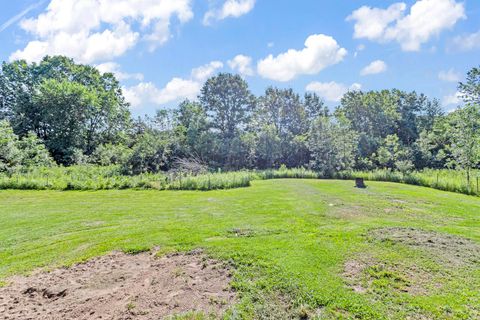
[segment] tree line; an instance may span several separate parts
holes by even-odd
[[[170,170],[185,164],[225,170],[276,168],[282,166],[311,168],[326,176],[342,170],[370,170],[383,168],[405,172],[427,168],[452,168],[469,170],[480,166],[480,68],[473,68],[459,87],[464,106],[450,113],[443,113],[438,101],[421,94],[394,89],[368,92],[352,91],[345,94],[336,108],[332,112],[319,96],[313,93],[299,94],[290,89],[268,88],[262,96],[253,95],[246,81],[238,75],[221,73],[205,81],[197,101],[184,101],[175,108],[158,110],[154,116],[133,119],[119,83],[111,73],[102,74],[95,67],[78,64],[65,56],[46,57],[39,63],[29,64],[25,61],[3,62],[0,73],[0,171],[9,171],[36,166],[58,164],[66,166],[78,164],[119,165],[126,175]]]

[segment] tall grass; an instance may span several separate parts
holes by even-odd
[[[122,175],[119,168],[115,166],[104,167],[87,165],[89,166],[81,166],[46,168],[36,168],[26,172],[22,172],[11,175],[0,174],[0,189],[47,190],[97,190],[120,189],[145,189],[168,190],[207,190],[236,188],[249,186],[251,181],[255,176],[248,172],[217,173],[205,174],[196,176],[185,174],[169,174],[165,173],[151,174],[144,174],[133,176]]]
[[[465,171],[459,170],[453,170],[443,169],[439,170],[435,169],[426,169],[421,171],[416,171],[405,174],[388,170],[362,171],[344,171],[335,174],[335,178],[342,179],[364,178],[365,180],[395,182],[421,186],[429,187],[441,190],[480,196],[480,170],[473,170],[471,173],[472,178],[469,185],[467,182],[467,175]]]
[[[263,180],[272,179],[292,178],[299,179],[318,179],[323,177],[317,172],[303,168],[293,168],[289,169],[283,166],[279,169],[272,169],[261,171],[256,172],[258,179],[265,179]]]
[[[168,189],[173,190],[202,190],[229,189],[250,186],[250,182],[256,177],[253,174],[247,171],[240,171],[236,172],[217,173],[205,174],[195,176],[189,175],[179,176],[172,180],[168,186]]]
[[[149,174],[144,174],[133,176],[122,175],[119,167],[115,166],[103,167],[99,166],[88,165],[82,166],[43,168],[37,168],[24,172],[17,173],[12,175],[0,174],[0,189],[51,190],[93,190],[126,189],[184,190],[202,190],[229,189],[250,186],[252,180],[261,180],[286,178],[307,179],[318,179],[323,177],[317,172],[303,168],[288,169],[284,168],[259,171],[247,171],[210,173],[198,175],[165,173]],[[480,196],[480,170],[472,171],[472,178],[468,186],[465,172],[456,170],[439,170],[427,169],[405,174],[388,170],[362,171],[344,171],[336,173],[333,178],[340,179],[347,179],[362,178],[372,181],[382,181],[403,183],[428,187],[447,191]]]

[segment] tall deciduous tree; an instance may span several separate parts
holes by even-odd
[[[298,94],[291,89],[268,88],[263,96],[259,98],[258,106],[256,114],[256,119],[259,124],[257,130],[268,130],[261,134],[264,138],[269,137],[270,141],[278,140],[279,144],[271,144],[270,147],[275,146],[280,149],[272,153],[272,155],[279,154],[280,156],[277,161],[276,165],[284,164],[290,167],[303,165],[308,163],[308,150],[305,141],[310,124],[305,105]],[[311,106],[312,117],[315,112],[315,108],[321,103],[317,101],[317,106],[312,105],[315,103],[312,99]],[[275,133],[276,138],[272,137]]]
[[[452,153],[454,157],[455,164],[459,167],[467,170],[467,183],[470,188],[470,173],[471,169],[477,167],[480,163],[480,68],[473,68],[467,73],[466,82],[460,83],[458,88],[464,102],[465,106],[452,113],[454,124],[452,132]]]
[[[334,172],[352,169],[354,164],[357,145],[357,136],[355,132],[350,129],[346,123],[342,121],[336,123],[331,117],[318,117],[313,123],[309,133],[308,145],[312,155],[311,167],[319,171],[325,176],[331,176]]]
[[[249,120],[255,104],[255,98],[251,93],[246,82],[238,75],[234,75],[226,73],[222,73],[217,76],[208,79],[201,90],[200,101],[211,120],[210,124],[212,128],[217,129],[221,134],[222,138],[227,139],[232,139],[238,131],[245,129]]]
[[[459,85],[459,90],[461,94],[462,98],[466,104],[473,104],[480,105],[480,67],[478,68],[473,68],[467,73],[466,82],[461,82]]]
[[[52,136],[59,138],[59,133],[53,135],[50,121],[57,120],[56,127],[62,120],[60,114],[64,115],[65,122],[62,126],[67,127],[66,122],[81,123],[82,129],[78,138],[84,140],[78,144],[82,145],[81,151],[87,154],[92,153],[99,144],[106,143],[116,143],[124,138],[130,125],[130,114],[119,84],[112,73],[102,74],[92,66],[75,64],[73,60],[62,56],[50,57],[46,56],[40,63],[29,64],[24,61],[16,61],[9,63],[3,63],[0,73],[0,117],[9,120],[16,134],[22,137],[33,131],[40,138],[45,141],[48,147],[61,144],[65,146],[70,142],[48,141]],[[63,155],[72,152],[65,149],[51,149],[57,161],[68,164],[70,160]],[[85,94],[80,94],[78,89],[73,95],[74,87],[88,92],[90,102],[85,104]],[[65,108],[72,113],[65,115]],[[77,144],[73,144],[69,149],[76,148]],[[54,104],[53,101],[62,102],[62,104]],[[47,95],[54,100],[49,101]],[[71,100],[82,97],[80,100]]]
[[[473,104],[469,104],[464,107],[456,111],[453,115],[455,124],[451,130],[452,138],[452,152],[456,166],[467,171],[467,185],[470,186],[471,176],[471,170],[480,164],[480,106]]]
[[[218,75],[207,80],[201,91],[200,101],[209,118],[209,125],[218,135],[219,144],[211,146],[216,149],[216,162],[223,165],[228,168],[238,168],[242,166],[245,149],[241,138],[247,127],[253,110],[255,105],[255,99],[248,87],[248,84],[239,75],[235,75],[224,73]]]

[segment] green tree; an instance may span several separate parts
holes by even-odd
[[[90,157],[90,162],[103,166],[115,165],[119,165],[124,164],[128,160],[131,155],[131,149],[125,145],[121,144],[113,145],[115,144],[103,144],[98,146],[95,150]]]
[[[80,150],[86,152],[92,147],[91,143],[92,139],[92,130],[89,126],[91,123],[88,115],[98,102],[95,94],[85,86],[74,82],[51,80],[45,80],[39,87],[34,97],[35,104],[42,107],[41,112],[42,124],[42,135],[45,139],[45,143],[57,162],[65,164],[75,164],[74,157],[76,150]]]
[[[215,162],[222,166],[229,168],[238,168],[242,166],[245,158],[246,147],[242,145],[242,136],[246,129],[255,105],[255,98],[251,93],[246,82],[238,75],[222,73],[217,76],[208,79],[201,90],[200,102],[209,118],[209,126],[218,137],[218,142],[212,145],[213,149],[216,154],[215,158]]]
[[[258,168],[272,168],[277,167],[281,164],[282,160],[281,145],[281,140],[278,135],[276,127],[272,124],[264,124],[262,127],[258,128],[254,145],[255,151],[255,162]]]
[[[467,184],[470,188],[471,176],[471,169],[476,168],[480,162],[480,106],[473,104],[469,104],[464,107],[456,111],[452,114],[455,124],[451,130],[452,138],[452,154],[456,167],[466,170],[467,174]]]
[[[21,139],[15,134],[10,124],[5,120],[0,120],[0,172],[5,172],[12,173],[19,170],[42,166],[52,166],[54,163],[48,152],[42,142],[37,138],[36,134],[32,132]]]
[[[21,164],[22,159],[22,155],[21,151],[18,147],[18,138],[13,131],[12,127],[10,125],[5,119],[0,122],[0,172],[11,172],[16,170]]]
[[[377,159],[380,165],[384,168],[394,169],[405,173],[406,172],[411,170],[414,168],[412,159],[411,150],[404,146],[396,134],[386,136],[383,144],[378,150]]]
[[[37,136],[34,132],[30,132],[29,134],[18,141],[18,146],[21,151],[21,158],[22,156],[21,165],[25,169],[37,167],[49,167],[55,164],[53,159],[50,155],[47,149],[41,140]]]
[[[222,73],[217,76],[208,79],[201,90],[200,101],[203,107],[211,119],[211,127],[218,130],[223,138],[230,139],[234,137],[238,131],[244,129],[248,123],[255,104],[255,100],[248,87],[248,84],[238,75],[234,75],[226,73]]]
[[[467,104],[471,104],[480,105],[480,68],[472,68],[467,74],[466,78],[466,82],[459,83],[459,91],[463,100]]]
[[[24,61],[16,61],[9,63],[3,63],[0,73],[0,117],[8,119],[12,125],[14,132],[21,137],[25,136],[30,132],[35,132],[39,138],[43,140],[57,161],[66,164],[71,163],[73,150],[77,148],[88,155],[92,153],[98,145],[106,143],[118,143],[123,141],[130,126],[130,114],[119,84],[112,73],[102,74],[92,66],[75,64],[72,59],[60,56],[52,57],[47,56],[39,63],[28,64]],[[61,117],[56,115],[66,116],[65,108],[74,115],[63,118],[69,123],[76,122],[81,123],[82,129],[78,137],[83,140],[79,149],[75,143],[71,148],[67,148],[69,141],[58,142],[59,133],[53,134],[50,121],[55,120],[55,127],[69,128],[66,124],[60,125]],[[85,94],[79,95],[79,88],[88,93],[89,98],[85,100]],[[55,105],[49,98],[62,103]],[[51,137],[58,140],[54,142],[50,141]],[[77,97],[81,100],[71,100]],[[66,101],[67,96],[72,99]],[[56,148],[50,149],[53,144]],[[58,149],[61,144],[64,148]],[[88,104],[84,103],[89,100]]]
[[[352,169],[355,161],[355,154],[358,142],[356,133],[350,129],[346,121],[342,119],[336,123],[331,117],[319,117],[313,123],[308,136],[308,146],[312,156],[311,165],[314,169],[319,171],[325,176],[331,176],[338,171]]]
[[[452,142],[451,143],[452,137],[451,132],[453,123],[452,120],[452,115],[448,116],[441,116],[437,117],[431,129],[432,130],[423,130],[415,143],[415,149],[417,152],[417,167],[422,168],[435,168],[440,169],[446,167],[450,167],[452,160],[451,148]]]
[[[323,100],[315,93],[306,93],[304,97],[304,102],[305,110],[307,117],[311,122],[320,116],[329,116],[330,113],[328,108],[325,104]]]
[[[178,138],[180,146],[179,156],[183,158],[196,158],[208,163],[211,155],[211,149],[214,138],[212,132],[209,131],[209,124],[206,112],[198,102],[192,102],[187,100],[181,103],[174,114],[174,133]]]
[[[350,121],[352,129],[359,134],[359,145],[357,159],[357,167],[364,169],[370,169],[370,164],[375,162],[375,155],[380,157],[380,164],[385,167],[384,159],[392,169],[395,161],[386,160],[389,156],[384,144],[387,137],[394,135],[398,138],[398,143],[402,146],[401,150],[407,155],[408,159],[402,156],[401,168],[409,167],[413,164],[421,165],[422,163],[416,143],[422,131],[431,132],[436,119],[443,117],[437,100],[429,100],[425,95],[414,92],[409,93],[394,89],[388,90],[365,92],[348,92],[342,99],[340,107],[335,111],[336,117],[344,117]]]
[[[136,141],[132,148],[131,154],[123,166],[123,171],[128,174],[135,175],[149,172],[152,173],[158,172],[162,170],[166,170],[171,162],[171,158],[172,152],[171,143],[168,138],[154,131],[148,131],[136,137]]]
[[[269,87],[263,96],[259,98],[257,111],[255,115],[256,122],[252,129],[258,132],[259,136],[268,137],[271,142],[278,140],[280,143],[270,143],[269,148],[278,148],[278,150],[271,150],[273,155],[280,154],[277,165],[284,164],[289,167],[301,166],[307,164],[309,160],[309,154],[306,142],[306,136],[310,125],[305,106],[299,95],[295,93],[292,89],[281,89]],[[311,95],[311,108],[312,116],[315,113],[321,103],[317,101]],[[260,132],[263,130],[267,130],[267,132]],[[319,105],[314,106],[315,102]]]
[[[477,167],[480,162],[480,68],[473,68],[467,73],[466,82],[460,82],[458,88],[464,102],[465,106],[457,110],[451,114],[454,124],[451,131],[452,137],[452,153],[455,165],[467,171],[467,184],[470,189],[471,169]]]
[[[397,99],[387,90],[378,92],[367,92],[355,91],[347,92],[342,99],[340,107],[335,111],[336,118],[343,117],[349,120],[351,127],[359,136],[358,158],[369,158],[375,153],[387,136],[395,133],[395,125],[400,116],[397,110]]]

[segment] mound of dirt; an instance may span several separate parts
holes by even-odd
[[[418,248],[431,255],[435,259],[446,266],[457,267],[470,266],[480,264],[480,244],[468,239],[456,236],[430,231],[420,229],[392,227],[393,228],[386,228],[376,229],[370,232],[370,236],[377,240],[403,244],[413,248]]]
[[[171,255],[156,259],[152,254],[146,253],[131,255],[117,252],[67,268],[58,269],[51,272],[39,272],[27,277],[13,277],[9,285],[0,289],[0,314],[3,319],[161,319],[167,316],[180,314],[194,310],[218,318],[235,301],[235,294],[229,289],[230,273],[223,264],[207,258],[199,252]]]

